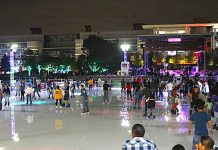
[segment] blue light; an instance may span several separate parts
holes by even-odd
[[[37,101],[33,101],[32,104],[38,105],[49,104],[51,102],[44,100],[39,100]],[[26,105],[26,102],[18,102],[20,101],[13,103],[17,106],[18,105]]]

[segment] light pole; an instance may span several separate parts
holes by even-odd
[[[14,54],[17,50],[18,46],[17,44],[12,44],[10,48],[10,82],[11,86],[13,86],[15,82],[14,81]]]
[[[127,62],[127,51],[129,50],[130,46],[131,45],[126,44],[122,44],[121,46],[121,50],[122,50],[124,55],[123,56],[123,61],[126,62]]]
[[[123,61],[121,63],[121,76],[125,76],[129,74],[129,62],[127,60],[127,51],[129,50],[130,46],[129,44],[123,44],[120,46],[122,51],[123,51]]]

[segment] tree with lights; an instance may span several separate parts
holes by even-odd
[[[113,71],[119,68],[120,67],[120,63],[122,59],[122,52],[119,47],[118,42],[116,43],[112,43],[103,39],[103,38],[94,35],[90,35],[87,39],[84,40],[83,49],[84,55],[85,55],[87,60],[87,64],[93,64],[94,62],[100,66],[108,66],[109,69],[110,67],[110,71]],[[99,67],[98,71],[100,69]],[[96,69],[95,66],[94,68]]]

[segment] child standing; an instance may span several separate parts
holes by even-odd
[[[179,113],[179,111],[177,107],[179,103],[179,96],[177,95],[174,102],[173,101],[172,106],[171,113],[174,114],[178,115]]]
[[[60,108],[62,108],[62,94],[63,96],[62,91],[59,87],[60,86],[57,86],[54,92],[54,96],[56,101],[55,105],[56,103],[56,110],[58,107],[57,105],[59,100],[60,103]]]

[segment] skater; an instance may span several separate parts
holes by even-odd
[[[121,83],[121,93],[125,92],[124,93],[125,95],[126,90],[125,86],[125,82],[124,78],[122,78]]]
[[[65,105],[63,106],[66,106],[68,109],[70,107],[69,100],[69,88],[70,90],[69,86],[69,82],[65,82],[64,87],[64,101]]]
[[[131,93],[132,88],[130,82],[127,82],[126,88],[127,92],[127,98],[132,99],[132,91]]]
[[[29,84],[26,89],[26,94],[27,92],[26,97],[27,100],[26,103],[28,106],[28,104],[30,100],[30,105],[32,105],[32,99],[33,89],[30,84]]]
[[[74,83],[72,83],[70,88],[71,94],[71,98],[75,99],[73,98],[75,98],[74,92],[75,94],[75,88],[76,88]]]
[[[10,101],[9,100],[10,94],[10,90],[7,84],[5,84],[3,89],[3,93],[5,101],[5,105],[3,106],[7,106],[6,105],[10,106]]]
[[[140,90],[140,86],[137,86],[135,92],[134,96],[135,94],[135,104],[134,108],[135,110],[137,106],[139,110],[140,108],[141,110],[140,104],[142,97],[142,91]]]
[[[88,86],[90,91],[91,90],[93,86],[93,82],[94,82],[92,78],[91,77],[88,81]]]
[[[51,87],[48,87],[48,95],[49,93],[48,99],[52,98],[53,99],[54,99],[53,88],[53,86],[49,86]]]
[[[19,80],[16,80],[15,86],[16,88],[16,95],[14,96],[20,96],[20,88],[21,84]]]
[[[20,91],[21,91],[21,95],[20,100],[23,101],[24,101],[25,87],[25,85],[24,80],[21,84]]]
[[[58,108],[57,104],[58,106],[58,100],[60,103],[60,108],[62,108],[62,91],[59,86],[57,86],[54,92],[54,96],[56,103],[55,101],[56,109]]]
[[[88,101],[88,97],[87,92],[84,86],[85,85],[81,85],[81,96],[83,96],[83,110],[82,115],[85,114],[89,114],[89,110]]]
[[[106,80],[103,85],[104,96],[103,97],[103,105],[106,101],[106,99],[108,104],[109,102],[109,92],[110,86],[107,82]]]
[[[144,116],[147,116],[148,104],[149,103],[147,103],[151,96],[151,94],[152,94],[150,89],[146,86],[145,86],[143,90],[143,93],[142,93],[145,98],[145,103],[144,101],[145,105],[145,111]]]
[[[37,93],[39,99],[40,97],[40,93],[39,95],[40,90],[38,85],[37,84],[36,82],[33,87],[34,91],[33,94],[33,98],[35,98],[35,93]]]

